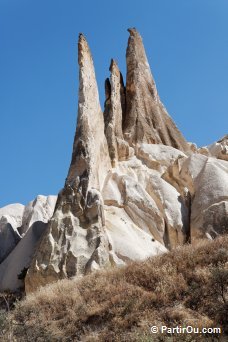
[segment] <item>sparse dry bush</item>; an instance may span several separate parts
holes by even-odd
[[[210,242],[204,241],[196,246],[187,246],[178,248],[166,254],[148,260],[144,262],[135,262],[124,268],[98,272],[76,281],[63,280],[51,285],[46,286],[17,304],[16,308],[11,314],[13,325],[13,336],[16,341],[112,341],[174,341],[173,336],[151,335],[150,330],[151,325],[184,326],[190,324],[197,327],[222,327],[224,333],[228,333],[226,330],[228,313],[227,298],[228,273],[227,269],[228,259],[228,237],[223,237]],[[195,341],[205,340],[205,336],[183,336],[178,341]]]

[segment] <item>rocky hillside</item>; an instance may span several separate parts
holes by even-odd
[[[56,204],[54,198],[46,199],[37,216],[30,220],[29,215],[24,215],[24,207],[19,205],[8,206],[0,210],[1,221],[0,232],[4,238],[0,240],[0,290],[15,290],[24,284],[27,293],[59,279],[78,277],[99,269],[125,265],[132,261],[145,259],[167,251],[186,243],[193,243],[202,238],[212,239],[228,232],[228,141],[227,136],[212,145],[199,149],[193,144],[187,142],[167,112],[159,97],[140,35],[135,29],[129,29],[129,37],[126,55],[127,70],[126,85],[115,61],[111,61],[110,76],[105,83],[106,98],[104,111],[101,110],[92,56],[87,41],[81,33],[78,42],[79,84],[79,97],[77,125],[73,148],[72,158],[64,188],[60,191]]]

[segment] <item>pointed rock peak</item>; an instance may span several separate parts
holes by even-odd
[[[78,43],[78,62],[80,66],[82,64],[85,59],[85,55],[90,56],[91,60],[92,58],[92,57],[90,49],[87,41],[85,37],[82,33],[79,34]]]
[[[87,193],[87,190],[93,187],[99,190],[102,188],[103,180],[109,168],[111,167],[108,152],[107,142],[104,133],[104,120],[102,111],[100,106],[98,90],[93,61],[89,46],[83,34],[79,34],[78,44],[79,82],[79,95],[77,128],[74,142],[72,160],[67,179],[67,183],[71,183],[75,181],[77,177],[87,179],[84,187],[84,193]]]
[[[79,33],[78,39],[78,43],[82,43],[80,42],[85,41],[87,44],[86,39],[83,33]]]
[[[131,28],[128,28],[128,30],[126,30],[130,33],[130,37],[136,37],[140,39],[142,42],[142,39],[139,33],[135,27]]]
[[[141,35],[137,32],[136,28],[129,28],[128,31],[130,34],[128,41],[127,52],[126,51],[127,65],[127,75],[131,76],[133,74],[137,75],[136,74],[142,78],[145,78],[150,87],[150,90],[153,97],[154,101],[159,101],[159,98],[155,83],[153,78],[147,58],[142,39]]]
[[[122,74],[119,69],[117,62],[113,59],[111,59],[110,67],[109,70],[111,73],[110,77],[111,79],[113,74],[113,76],[117,76],[119,79],[120,86],[121,88],[121,92],[125,91],[124,83]]]
[[[136,29],[135,27],[131,28],[128,28],[128,33],[129,31],[130,35],[134,36],[132,35],[139,35],[139,34]]]
[[[112,58],[110,65],[110,79],[106,79],[105,85],[105,89],[106,97],[104,114],[105,124],[105,133],[107,140],[109,149],[109,153],[113,168],[117,166],[117,161],[122,160],[126,160],[131,156],[133,152],[130,148],[127,142],[124,141],[122,128],[123,118],[125,115],[125,89],[122,75],[115,60]]]
[[[128,48],[129,46],[132,47],[134,45],[138,45],[136,46],[142,45],[143,48],[142,36],[141,38],[141,36],[137,30],[135,29],[137,28],[130,28],[127,30],[130,34],[128,42]]]
[[[138,143],[148,143],[169,145],[184,151],[189,150],[188,144],[166,111],[160,100],[147,58],[141,36],[134,27],[128,30],[130,34],[128,41],[126,56],[127,66],[126,95],[126,113],[124,121],[124,138],[133,146]]]
[[[111,59],[109,70],[110,72],[110,78],[107,78],[105,84],[106,98],[111,100],[112,104],[114,108],[119,107],[119,111],[121,111],[121,122],[122,120],[122,115],[125,108],[122,107],[125,107],[125,89],[123,79],[123,77],[119,69],[117,62],[113,59]],[[116,116],[115,109],[113,113],[113,118]],[[122,121],[121,124],[122,126]]]
[[[109,71],[112,73],[118,74],[120,73],[117,63],[114,59],[111,59],[110,68],[109,66]]]
[[[140,65],[137,63],[139,62],[143,64],[148,68],[150,73],[151,73],[149,65],[144,47],[142,38],[138,31],[134,28],[129,28],[128,31],[130,34],[128,41],[128,44],[126,53],[126,57],[131,59],[134,64],[135,72]]]

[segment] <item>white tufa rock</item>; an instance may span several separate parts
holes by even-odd
[[[80,79],[79,92],[78,119],[71,163],[64,188],[60,191],[56,204],[54,197],[39,197],[27,206],[13,205],[0,209],[0,257],[5,260],[0,264],[0,289],[15,289],[24,285],[22,277],[29,266],[25,281],[25,290],[30,293],[41,286],[59,279],[79,277],[102,268],[125,265],[133,260],[142,260],[167,251],[178,246],[203,238],[211,239],[228,231],[228,181],[227,136],[215,144],[199,149],[193,143],[187,143],[166,111],[160,100],[150,69],[140,35],[135,29],[131,29],[127,51],[127,79],[126,90],[117,63],[112,60],[110,80],[106,80],[106,98],[104,116],[101,110],[93,62],[89,47],[83,35],[79,36],[78,49],[79,75]]]

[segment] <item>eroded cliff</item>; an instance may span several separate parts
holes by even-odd
[[[26,292],[33,291],[40,286],[64,278],[73,278],[101,268],[124,265],[132,260],[142,260],[195,240],[204,237],[213,238],[228,231],[228,192],[227,137],[215,144],[203,149],[199,149],[186,141],[167,112],[161,101],[150,69],[141,37],[135,29],[129,29],[130,35],[126,54],[127,68],[126,87],[121,73],[116,62],[112,59],[110,67],[110,77],[105,81],[106,100],[103,114],[100,104],[92,56],[87,41],[83,35],[79,34],[78,49],[79,79],[78,116],[71,163],[64,187],[59,194],[53,215],[38,244],[29,267],[25,280]],[[13,226],[7,232],[13,251],[16,237]],[[2,253],[6,265],[9,257],[13,260],[12,253],[6,247]]]

